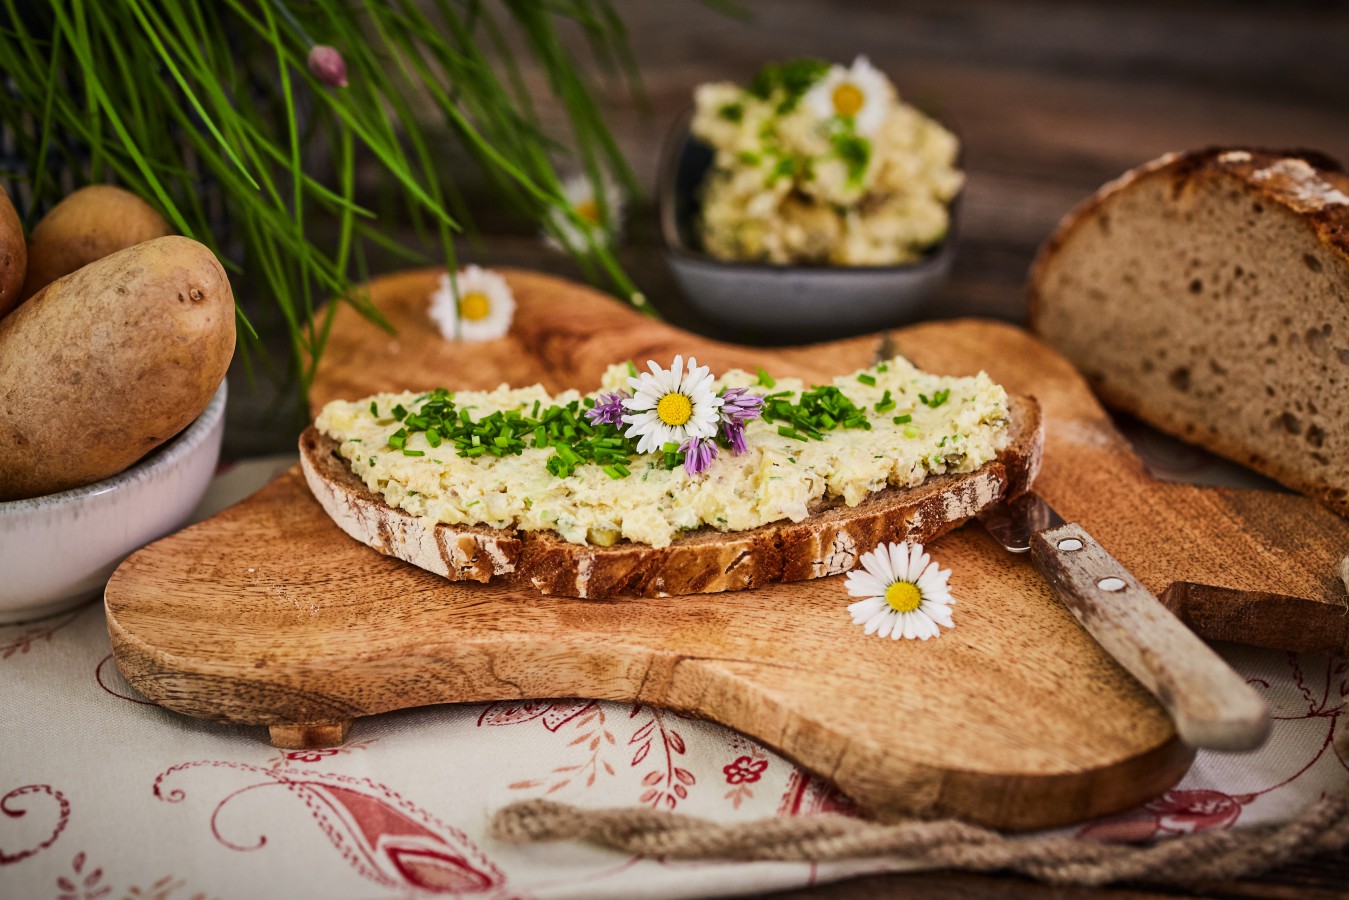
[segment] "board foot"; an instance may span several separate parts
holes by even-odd
[[[348,719],[336,722],[307,724],[275,724],[269,726],[269,741],[274,748],[291,750],[327,748],[341,745],[346,739],[353,721]]]

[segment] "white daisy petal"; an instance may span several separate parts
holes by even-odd
[[[879,611],[866,621],[864,631],[864,633],[869,635],[875,633],[889,618],[893,616],[893,612],[888,607]]]
[[[863,570],[854,570],[848,574],[846,583],[849,594],[858,597],[869,597],[882,598],[888,586],[871,573]]]
[[[931,560],[930,555],[923,549],[922,545],[915,545],[911,549],[908,569],[904,579],[916,583],[918,578]]]
[[[871,597],[851,604],[848,608],[857,623],[863,623],[887,606],[881,598]]]
[[[901,616],[891,611],[887,611],[876,633],[879,637],[884,638],[898,633],[901,627]]]
[[[908,544],[901,542],[895,542],[878,548],[878,552],[885,552],[889,559],[891,570],[893,574],[893,580],[907,580],[906,575],[908,563],[908,557],[910,550]]]
[[[943,604],[933,604],[925,603],[920,607],[924,614],[935,623],[948,628],[954,627],[951,609]]]
[[[863,554],[860,560],[864,568],[880,581],[887,586],[894,581],[894,574],[888,553],[884,547],[878,547],[873,550]]]

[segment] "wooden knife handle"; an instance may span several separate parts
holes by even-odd
[[[1103,648],[1159,700],[1171,715],[1181,739],[1192,747],[1231,751],[1253,750],[1267,738],[1271,723],[1266,702],[1244,679],[1165,607],[1081,527],[1071,523],[1036,534],[1031,539],[1032,559],[1070,611]]]

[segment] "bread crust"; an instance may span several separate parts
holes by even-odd
[[[1256,197],[1280,205],[1303,217],[1322,245],[1338,254],[1349,266],[1349,204],[1328,201],[1322,192],[1308,187],[1308,177],[1330,184],[1331,189],[1349,196],[1349,178],[1340,162],[1316,151],[1300,149],[1279,150],[1214,146],[1192,151],[1168,153],[1131,170],[1106,183],[1068,212],[1053,233],[1040,247],[1030,269],[1027,289],[1029,322],[1033,331],[1039,332],[1041,293],[1045,271],[1072,234],[1089,220],[1111,198],[1147,176],[1170,178],[1174,194],[1181,193],[1188,182],[1201,177],[1226,177]],[[1280,164],[1292,160],[1304,162],[1307,170]]]
[[[375,549],[455,581],[497,579],[516,587],[529,587],[542,594],[598,599],[620,596],[672,596],[748,589],[779,581],[803,580],[839,574],[854,568],[860,555],[884,541],[905,540],[926,542],[944,534],[990,504],[1027,491],[1038,472],[1043,445],[1043,421],[1034,398],[1011,397],[1011,441],[1000,457],[970,474],[934,476],[915,488],[881,490],[853,508],[836,501],[824,504],[802,523],[778,522],[741,532],[694,531],[662,549],[624,541],[609,547],[576,545],[546,531],[509,531],[479,526],[427,525],[408,512],[389,506],[354,474],[337,451],[337,443],[310,426],[299,440],[302,470],[316,500],[345,533]]]
[[[1052,344],[1056,342],[1046,324],[1046,287],[1063,249],[1077,233],[1104,213],[1112,199],[1149,179],[1167,179],[1171,197],[1179,197],[1194,184],[1208,178],[1245,194],[1251,201],[1284,210],[1306,225],[1310,238],[1334,257],[1349,271],[1349,177],[1339,162],[1316,151],[1213,147],[1182,153],[1170,153],[1130,171],[1103,186],[1064,216],[1054,234],[1042,245],[1031,268],[1027,287],[1030,328]],[[1256,470],[1320,502],[1341,515],[1349,517],[1349,490],[1344,483],[1331,484],[1315,477],[1303,467],[1271,457],[1257,442],[1248,443],[1219,429],[1204,429],[1163,402],[1149,403],[1103,377],[1091,377],[1092,386],[1107,405],[1126,412],[1161,429]]]

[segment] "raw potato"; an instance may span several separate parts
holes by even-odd
[[[115,252],[146,241],[172,234],[172,229],[160,214],[137,195],[113,185],[91,185],[75,191],[50,210],[34,227],[28,243],[28,264],[22,297],[31,297],[48,284],[88,264]]]
[[[208,248],[186,237],[168,236],[134,246],[87,265],[52,284],[0,322],[0,501],[34,497],[91,483],[120,472],[183,429],[206,407],[224,376],[235,346],[233,294],[224,270]]]
[[[4,188],[0,186],[0,317],[4,316],[20,303],[27,264],[27,251],[21,222]]]

